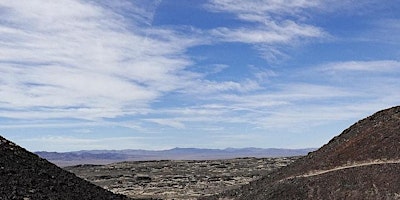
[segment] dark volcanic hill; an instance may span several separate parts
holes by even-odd
[[[56,200],[54,199],[73,200],[128,200],[128,198],[122,195],[117,195],[92,184],[77,177],[73,174],[64,170],[28,151],[7,140],[0,136],[0,199],[3,200],[13,199],[30,200]]]
[[[311,153],[288,166],[281,169],[247,185],[237,190],[229,191],[210,199],[400,199],[400,106],[378,112],[373,115],[362,120],[351,126],[318,150]]]

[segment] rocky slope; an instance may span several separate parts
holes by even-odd
[[[351,126],[318,150],[298,160],[290,165],[249,184],[244,186],[237,190],[232,190],[209,199],[400,199],[400,176],[399,172],[400,166],[400,106],[378,112],[373,115],[362,120]]]
[[[83,200],[128,200],[129,198],[122,195],[117,195],[110,192],[77,177],[73,174],[62,169],[50,163],[46,160],[41,158],[34,154],[29,152],[13,143],[0,136],[0,199],[5,200],[12,199],[35,200],[53,200],[57,199],[70,200],[68,199],[74,200],[78,199]]]

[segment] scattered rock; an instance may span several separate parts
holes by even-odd
[[[87,180],[91,181],[97,185],[117,193],[124,194],[133,198],[150,198],[173,199],[196,199],[202,196],[207,196],[220,193],[225,190],[236,188],[251,181],[255,180],[272,171],[289,164],[300,157],[291,157],[289,158],[246,158],[223,160],[207,160],[169,161],[165,160],[161,161],[124,162],[101,166],[80,166],[66,167],[66,169]]]

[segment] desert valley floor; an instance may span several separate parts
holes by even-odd
[[[64,168],[80,177],[113,192],[127,195],[128,197],[137,198],[183,199],[194,199],[219,193],[225,190],[236,188],[259,178],[274,170],[286,166],[300,157],[284,157],[280,158],[244,158],[223,160],[183,161],[149,161],[125,162],[106,165],[81,165]]]

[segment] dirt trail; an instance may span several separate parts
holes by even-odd
[[[299,175],[287,177],[287,178],[281,180],[279,181],[283,181],[295,178],[310,177],[319,175],[335,171],[343,170],[346,169],[359,167],[372,165],[389,164],[400,164],[400,160],[377,160],[373,161],[365,162],[350,164],[352,165],[347,165],[336,167],[331,169],[323,170],[317,170],[311,171],[307,173]]]

